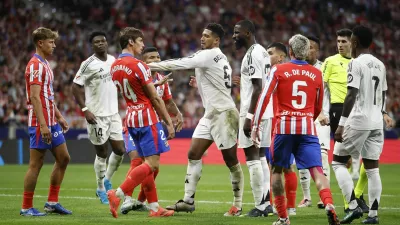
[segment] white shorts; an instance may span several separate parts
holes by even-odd
[[[101,145],[103,144],[109,139],[118,141],[123,140],[122,133],[122,123],[120,115],[117,113],[113,115],[105,117],[96,117],[96,120],[97,124],[91,124],[87,123],[87,127],[89,138],[92,144],[97,145]]]
[[[316,128],[318,137],[319,138],[319,142],[321,147],[321,149],[330,150],[330,126],[323,126],[319,123],[318,119],[315,123]]]
[[[342,156],[346,156],[350,155],[353,158],[358,159],[360,156],[365,159],[375,160],[379,160],[383,147],[384,140],[383,129],[371,130],[357,130],[353,129],[349,126],[345,126],[343,136],[344,140],[342,143],[336,142],[334,149],[334,155]]]
[[[201,118],[197,126],[196,127],[192,137],[195,138],[205,139],[214,141],[216,144],[218,149],[222,150],[232,148],[237,142],[238,121],[239,115],[237,109],[231,109],[226,111],[222,112],[213,113],[206,117]]]
[[[261,120],[260,125],[260,136],[261,138],[260,143],[260,147],[270,147],[271,143],[271,138],[272,122],[272,118],[268,118],[270,119],[265,119]],[[246,136],[245,135],[243,131],[243,127],[245,122],[246,117],[240,117],[239,128],[239,143],[238,147],[241,148],[248,148],[254,145],[252,140]]]

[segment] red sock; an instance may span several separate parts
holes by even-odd
[[[60,187],[61,186],[58,186],[50,185],[48,197],[48,202],[58,202],[58,198]]]
[[[333,200],[331,192],[332,191],[328,188],[322,190],[321,189],[319,193],[321,201],[325,204],[323,205],[332,204],[333,204]]]
[[[33,207],[33,198],[34,192],[25,192],[24,190],[23,194],[23,198],[22,209],[28,209]]]
[[[296,197],[297,185],[298,185],[297,180],[297,176],[295,172],[289,172],[291,173],[286,173],[284,174],[285,178],[285,187],[287,202],[287,207],[290,208],[295,208],[296,201]]]
[[[143,202],[147,201],[146,200],[146,195],[144,191],[143,184],[144,186],[145,181],[144,181],[141,186],[141,188],[140,192],[138,196],[138,201]],[[158,169],[153,172],[154,174],[154,180],[155,180],[159,172],[159,169]]]
[[[130,167],[126,175],[127,178],[128,176],[132,170],[142,164],[143,162],[141,158],[137,158],[130,161]],[[125,194],[129,196],[132,196],[133,192],[133,188],[132,191],[130,191],[126,193]]]
[[[152,170],[150,166],[148,164],[144,163],[139,166],[133,169],[126,178],[124,182],[120,185],[121,190],[126,194],[128,193],[132,193],[134,189],[135,188],[144,181],[147,176],[151,174],[152,177],[153,175]]]
[[[147,199],[148,203],[158,202],[158,200],[155,183],[154,180],[154,174],[151,174],[151,176],[147,176],[145,180],[142,182],[142,186],[144,194],[143,193],[145,200],[147,196]],[[141,196],[139,196],[138,199],[139,201],[143,200],[139,198]]]
[[[281,195],[283,196],[275,196],[275,206],[277,210],[279,218],[286,218],[288,217],[286,204],[286,200],[285,196]]]

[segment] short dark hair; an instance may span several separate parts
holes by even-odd
[[[216,23],[210,23],[204,28],[207,29],[213,32],[214,33],[222,40],[222,39],[225,34],[225,32],[223,28],[220,24]]]
[[[247,19],[243,20],[242,20],[237,23],[237,25],[239,25],[247,29],[250,33],[255,34],[255,26],[253,22]]]
[[[357,25],[359,26],[354,27],[352,33],[353,31],[353,35],[357,37],[362,48],[369,48],[373,40],[373,34],[371,29],[367,27],[362,25]]]
[[[350,29],[344,28],[345,29],[341,29],[336,32],[337,36],[348,37],[350,38],[352,34],[352,31]]]
[[[267,49],[274,47],[279,50],[283,52],[285,52],[283,53],[287,56],[288,54],[286,46],[284,44],[280,42],[274,42],[268,46]]]
[[[158,52],[158,49],[155,47],[146,47],[143,51],[142,55],[143,54],[145,54],[151,52]]]
[[[105,32],[99,31],[95,31],[91,33],[89,37],[89,42],[92,43],[93,39],[97,36],[102,36],[106,37],[106,36]]]
[[[142,37],[140,38],[144,38],[144,35],[142,31],[133,27],[127,27],[120,31],[120,41],[119,39],[120,47],[123,49],[127,47],[130,39],[134,41],[135,42],[137,38]]]
[[[35,45],[36,45],[39,40],[41,40],[54,39],[54,40],[58,38],[59,36],[57,31],[53,31],[47,28],[43,27],[40,27],[33,31],[32,36],[33,41]]]
[[[305,36],[311,41],[313,41],[317,43],[319,49],[320,47],[320,39],[317,37],[313,35],[307,35],[309,36]]]

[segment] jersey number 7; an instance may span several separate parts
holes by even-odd
[[[119,81],[115,80],[114,79],[114,83],[119,91],[120,91],[121,95],[125,96],[128,99],[132,100],[133,102],[137,102],[137,97],[133,90],[132,89],[129,83],[128,79],[123,79],[123,88]]]

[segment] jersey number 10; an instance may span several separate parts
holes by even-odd
[[[114,83],[117,87],[118,90],[119,88],[120,93],[128,99],[132,100],[133,102],[137,102],[137,97],[136,95],[132,89],[129,83],[128,79],[123,79],[123,88],[119,81],[115,80],[114,79]]]

